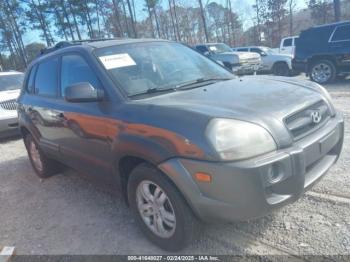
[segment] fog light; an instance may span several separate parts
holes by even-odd
[[[282,180],[283,176],[283,171],[278,164],[272,164],[267,168],[267,172],[266,177],[268,181],[270,184],[274,184]]]

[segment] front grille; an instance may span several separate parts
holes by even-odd
[[[17,103],[15,99],[11,100],[5,101],[4,102],[0,102],[0,107],[6,110],[17,110]]]
[[[295,139],[299,139],[303,137],[312,132],[320,127],[329,120],[331,115],[329,109],[327,105],[324,101],[320,101],[290,116],[285,119],[285,123],[288,129]]]

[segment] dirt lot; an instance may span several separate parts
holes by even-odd
[[[21,139],[0,140],[0,246],[5,245],[16,246],[18,254],[163,254],[164,252],[147,241],[136,227],[131,214],[121,199],[111,194],[82,178],[72,171],[68,171],[46,180],[39,180],[32,170]],[[297,202],[261,219],[227,225],[208,225],[202,238],[181,253],[210,254],[291,254],[295,255],[318,254],[330,255],[337,254],[350,254],[350,94],[350,79],[327,86],[338,109],[343,112],[346,120],[346,131],[344,149],[339,161],[324,178],[323,180]]]

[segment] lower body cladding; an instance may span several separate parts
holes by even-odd
[[[18,120],[17,116],[13,116],[13,117],[0,118],[0,138],[6,137],[19,134],[18,124]]]
[[[262,216],[276,209],[296,200],[328,171],[331,166],[337,161],[342,148],[344,133],[344,123],[341,116],[336,116],[328,121],[324,126],[308,136],[294,143],[291,147],[279,150],[273,153],[247,160],[234,162],[211,162],[183,159],[171,159],[159,165],[160,169],[175,183],[184,196],[196,215],[201,219],[208,222],[246,220]],[[211,182],[200,182],[195,179],[195,173],[204,173],[211,176]]]

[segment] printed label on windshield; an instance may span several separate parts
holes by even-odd
[[[99,57],[104,66],[107,70],[111,69],[124,67],[136,65],[135,61],[126,53],[122,54],[119,54],[104,56]]]
[[[216,51],[218,49],[214,46],[210,46],[209,49],[212,51]]]

